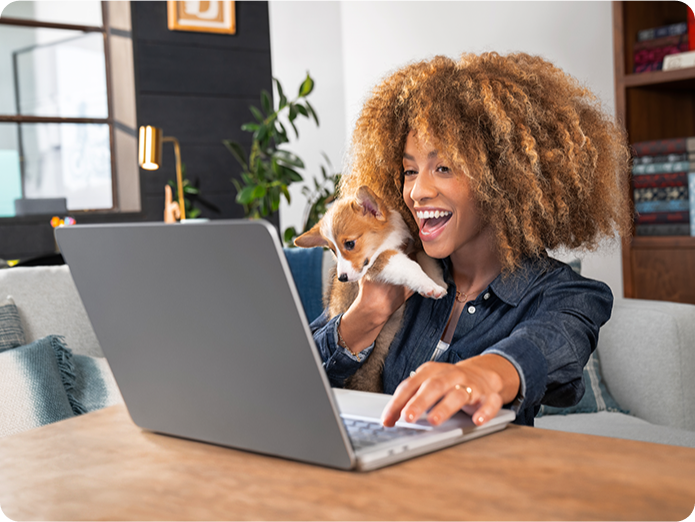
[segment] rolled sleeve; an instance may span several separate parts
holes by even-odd
[[[356,356],[338,344],[337,328],[343,315],[341,314],[329,320],[326,311],[311,324],[312,333],[330,383],[334,387],[343,387],[346,380],[354,374],[362,365],[372,352],[374,343],[363,350]]]

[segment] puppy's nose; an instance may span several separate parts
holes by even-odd
[[[346,273],[343,273],[339,275],[338,280],[341,282],[346,282],[348,281],[348,277]]]

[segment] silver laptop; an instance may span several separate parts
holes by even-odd
[[[422,419],[412,424],[401,422],[394,428],[384,429],[378,420],[390,396],[331,388],[310,331],[291,273],[274,229],[267,222],[239,220],[169,225],[159,223],[99,225],[75,225],[56,229],[56,237],[104,353],[110,365],[133,421],[145,430],[343,469],[374,469],[503,429],[516,415],[507,409],[483,427],[476,427],[463,412],[435,429]]]

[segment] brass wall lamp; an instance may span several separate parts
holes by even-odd
[[[165,142],[172,142],[174,146],[176,165],[177,186],[178,194],[178,203],[181,221],[186,220],[185,211],[180,150],[180,146],[178,140],[174,137],[164,137],[162,129],[149,125],[139,127],[139,163],[140,167],[146,170],[156,170],[161,166],[162,150],[162,144]]]

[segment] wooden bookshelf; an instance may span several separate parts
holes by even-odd
[[[633,48],[640,30],[686,21],[688,8],[685,3],[674,1],[613,1],[614,60],[617,116],[624,123],[631,143],[650,140],[695,136],[695,67],[669,71],[657,71],[633,74]],[[695,237],[680,236],[666,237],[636,236],[623,241],[622,259],[625,297],[695,303]]]

